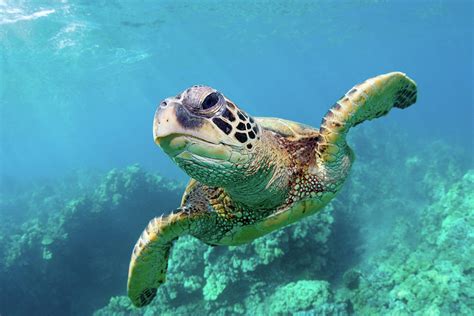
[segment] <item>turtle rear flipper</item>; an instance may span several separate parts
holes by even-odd
[[[152,219],[144,230],[136,244],[133,251],[129,268],[128,283],[128,295],[132,302],[137,307],[141,307],[149,304],[156,295],[157,289],[161,284],[165,282],[169,253],[174,240],[188,231],[189,227],[189,223],[188,214],[182,210],[164,217],[163,216]]]
[[[323,119],[320,129],[320,140],[318,148],[319,155],[323,162],[332,162],[338,160],[341,154],[347,151],[347,146],[345,140],[346,135],[349,129],[365,121],[380,117],[385,115],[394,107],[404,109],[416,102],[417,94],[417,90],[416,83],[401,72],[393,72],[369,79],[348,91],[328,112]]]

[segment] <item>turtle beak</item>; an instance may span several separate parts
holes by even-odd
[[[153,135],[155,143],[167,154],[172,157],[173,157],[182,152],[189,143],[190,137],[195,137],[199,136],[199,131],[188,128],[181,122],[177,116],[183,106],[183,105],[172,98],[169,98],[162,101],[155,114],[153,126]]]
[[[204,119],[194,116],[190,119],[190,114],[184,109],[182,104],[176,101],[172,98],[168,98],[161,102],[155,113],[153,127],[153,136],[156,144],[163,148],[163,144],[164,139],[181,135],[185,135],[197,138],[203,138],[203,135],[214,135],[215,133],[210,123],[206,122]],[[205,140],[211,143],[215,143],[215,136],[209,140]]]
[[[161,102],[155,113],[153,125],[153,134],[154,142],[167,154],[172,158],[183,152],[189,146],[189,150],[193,151],[204,156],[208,154],[217,159],[222,157],[227,158],[228,153],[223,151],[224,149],[215,148],[209,145],[220,145],[225,144],[213,124],[204,119],[189,112],[180,101],[173,98],[167,98]]]
[[[153,126],[153,135],[155,143],[163,149],[169,156],[173,157],[182,152],[187,147],[187,141],[181,132],[180,126],[177,121],[175,108],[178,104],[169,99],[166,99],[161,102],[155,114]]]
[[[153,137],[156,144],[159,145],[164,137],[168,136],[176,132],[176,126],[179,126],[176,121],[175,109],[175,105],[173,101],[169,99],[164,99],[160,104],[155,113],[153,125]]]

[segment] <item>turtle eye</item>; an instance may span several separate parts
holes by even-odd
[[[219,96],[218,93],[214,92],[212,93],[211,93],[205,98],[201,104],[202,109],[205,110],[209,109],[213,107],[217,104],[219,100]]]

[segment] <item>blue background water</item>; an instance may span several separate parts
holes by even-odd
[[[366,127],[372,128],[370,142],[359,142],[355,153],[360,157],[342,199],[335,203],[336,224],[331,227],[331,238],[350,239],[348,246],[335,255],[337,263],[358,261],[350,256],[363,248],[364,254],[371,251],[371,244],[384,243],[378,232],[389,229],[396,216],[404,212],[411,223],[413,210],[422,211],[429,207],[431,195],[439,198],[465,171],[451,172],[455,155],[468,169],[473,167],[474,148],[473,103],[473,2],[467,1],[249,1],[0,1],[0,207],[0,235],[0,256],[16,244],[12,276],[0,276],[20,280],[12,286],[0,285],[0,313],[29,314],[40,306],[48,311],[84,315],[106,304],[110,296],[124,294],[129,253],[145,222],[160,210],[165,212],[175,207],[182,189],[174,190],[165,201],[158,195],[119,188],[113,191],[149,199],[120,202],[119,215],[110,201],[117,197],[90,195],[94,205],[107,205],[102,213],[83,208],[77,227],[68,207],[71,198],[82,194],[81,185],[64,176],[77,169],[110,170],[138,163],[146,169],[181,181],[187,178],[152,141],[152,120],[157,105],[163,98],[174,95],[193,84],[206,84],[215,87],[252,115],[280,117],[316,126],[331,105],[354,85],[376,75],[392,71],[403,71],[418,83],[418,103],[403,111],[395,110],[387,116],[356,128],[350,136],[363,135]],[[339,209],[356,213],[364,227],[364,243],[347,231]],[[57,180],[56,187],[7,192],[18,183],[44,182],[45,178]],[[393,188],[389,180],[378,182],[380,172],[396,177],[386,166],[404,168]],[[102,183],[111,187],[123,180],[120,173],[112,173]],[[9,301],[25,296],[28,302],[20,308]],[[59,233],[50,228],[57,218]],[[112,277],[104,272],[113,263]],[[71,230],[71,237],[61,235],[66,228]],[[33,218],[33,227],[21,224]],[[468,155],[460,155],[457,148],[463,148]],[[45,293],[44,287],[58,286]],[[48,260],[46,249],[54,255]],[[349,265],[333,269],[344,271]],[[437,145],[442,153],[437,157]]]
[[[420,92],[418,105],[404,113],[397,111],[376,124],[381,128],[388,126],[406,130],[415,139],[441,139],[464,146],[472,146],[473,132],[473,47],[472,1],[347,1],[341,2],[313,1],[198,1],[2,1],[0,5],[0,39],[1,169],[2,179],[21,179],[60,175],[74,168],[92,168],[107,169],[136,162],[170,176],[185,177],[153,143],[151,132],[153,113],[159,101],[194,84],[206,84],[217,88],[253,115],[283,117],[316,126],[330,105],[353,85],[375,75],[395,70],[406,72],[418,82]]]

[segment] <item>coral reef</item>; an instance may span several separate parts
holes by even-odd
[[[415,226],[406,219],[398,222],[389,245],[367,263],[361,284],[354,292],[349,294],[356,310],[362,314],[379,313],[437,315],[469,315],[474,309],[474,264],[472,260],[474,253],[474,170],[470,170],[435,203],[422,210],[420,223]],[[412,245],[413,235],[420,239],[416,244]]]
[[[381,314],[396,315],[469,315],[474,308],[474,172],[470,160],[460,151],[439,142],[408,148],[404,145],[405,135],[383,135],[384,130],[364,128],[352,139],[358,158],[344,189],[333,202],[318,214],[242,246],[228,247],[211,247],[190,236],[181,237],[172,248],[167,281],[158,291],[157,298],[147,307],[137,310],[124,295],[130,252],[137,238],[150,218],[174,209],[179,202],[184,185],[168,181],[134,166],[121,170],[113,170],[102,176],[79,175],[56,183],[38,185],[29,190],[1,196],[0,247],[0,314],[12,315],[33,314],[38,310],[48,314],[136,315],[351,315]],[[22,300],[29,304],[11,304]]]
[[[78,175],[61,182],[38,185],[32,189],[13,196],[2,196],[0,201],[2,220],[0,226],[0,314],[12,315],[35,314],[38,309],[49,315],[65,313],[74,314],[91,313],[96,306],[114,291],[120,291],[126,281],[126,274],[130,252],[137,237],[149,219],[175,207],[181,196],[184,185],[165,180],[158,176],[146,173],[137,166],[131,166],[123,170],[112,170],[102,177]],[[29,304],[12,304],[12,302],[27,301]],[[21,218],[16,217],[18,213],[22,214]]]
[[[326,243],[329,235],[332,221],[332,209],[328,208],[316,216],[297,223],[286,230],[280,230],[256,240],[249,244],[231,247],[214,247],[208,246],[191,237],[183,237],[176,242],[171,253],[167,282],[158,290],[159,302],[141,310],[134,309],[126,297],[113,297],[108,307],[96,312],[96,315],[128,315],[156,314],[163,315],[190,314],[189,307],[198,314],[224,315],[228,313],[241,314],[251,311],[270,312],[262,309],[268,304],[262,304],[273,289],[291,279],[297,280],[301,278],[316,279],[323,277],[323,268],[326,264],[325,255],[327,251]],[[319,290],[314,290],[304,282],[295,284],[296,287],[281,288],[275,295],[280,296],[305,287],[308,297],[323,293],[328,297],[329,289],[327,282],[322,282]],[[278,313],[284,307],[271,305]],[[310,284],[319,283],[316,281],[306,281]],[[189,305],[182,306],[184,301]],[[281,272],[286,270],[288,274]]]
[[[201,246],[195,239],[178,240],[170,265],[175,266],[176,254],[184,244],[192,243],[199,253],[193,253],[202,264],[197,267],[180,271],[179,278],[171,269],[168,281],[159,292],[158,297],[150,306],[139,310],[132,307],[125,297],[114,297],[107,306],[96,312],[96,315],[200,314],[213,315],[255,314],[274,315],[343,315],[388,314],[392,315],[419,314],[439,315],[452,314],[468,315],[473,308],[472,266],[474,226],[473,220],[474,204],[473,172],[463,165],[462,155],[452,156],[453,149],[438,142],[424,146],[415,152],[405,149],[400,138],[395,138],[392,144],[367,142],[373,132],[368,128],[355,139],[359,159],[343,192],[320,214],[243,246],[226,248]],[[183,280],[197,280],[193,295],[185,294],[183,285]],[[165,295],[171,288],[178,289],[180,294],[171,300]],[[435,160],[432,155],[435,150],[438,154]]]

